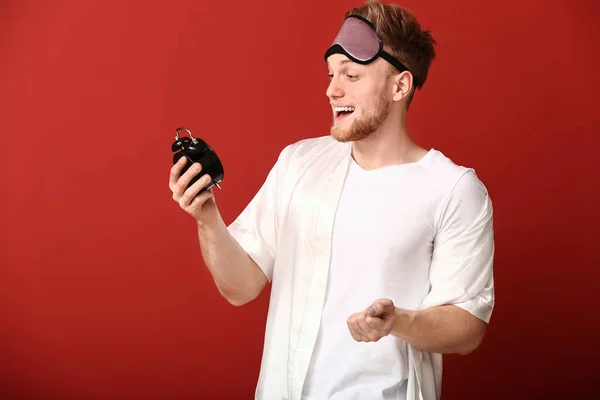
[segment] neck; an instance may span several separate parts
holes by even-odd
[[[372,170],[388,166],[416,162],[428,152],[416,144],[409,135],[406,124],[406,112],[391,112],[381,128],[366,139],[358,141],[352,143],[352,155],[357,164],[366,170]]]

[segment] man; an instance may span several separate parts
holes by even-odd
[[[472,169],[456,165],[438,150],[421,148],[411,139],[406,127],[406,114],[415,91],[424,85],[434,54],[434,41],[408,10],[371,0],[347,14],[338,36],[325,55],[331,80],[327,93],[333,110],[333,125],[329,136],[303,140],[285,147],[254,199],[229,227],[224,224],[210,190],[195,196],[208,181],[206,176],[186,190],[189,180],[202,171],[198,165],[179,177],[183,164],[176,164],[171,171],[170,184],[174,200],[197,221],[201,252],[221,294],[235,306],[254,300],[270,280],[272,286],[261,369],[256,392],[256,399],[439,399],[441,388],[441,358],[444,353],[468,354],[480,345],[494,305],[492,205],[488,193]]]

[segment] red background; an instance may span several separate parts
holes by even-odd
[[[327,134],[331,116],[325,93],[328,80],[322,53],[339,27],[344,10],[361,2],[347,0],[234,2],[198,1],[14,1],[2,1],[0,16],[0,154],[2,186],[0,260],[0,398],[127,398],[252,398],[258,372],[269,291],[241,309],[230,306],[218,294],[202,262],[193,221],[172,201],[167,182],[175,127],[185,126],[212,145],[224,162],[226,175],[217,200],[226,222],[231,222],[253,196],[283,146],[299,139]],[[584,398],[592,393],[598,352],[599,204],[599,5],[593,1],[406,1],[402,4],[411,8],[438,41],[437,56],[424,90],[415,97],[408,125],[418,143],[444,151],[457,162],[474,167],[490,190],[496,213],[497,254],[496,263],[497,304],[485,342],[473,355],[445,357],[444,399]]]

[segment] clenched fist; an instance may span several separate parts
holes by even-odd
[[[379,299],[366,309],[351,315],[347,320],[348,327],[352,336],[356,341],[363,342],[378,342],[381,338],[390,334],[394,325],[395,317],[395,307],[393,301],[389,299]]]

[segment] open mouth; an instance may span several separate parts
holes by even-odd
[[[334,107],[335,117],[336,120],[340,120],[346,118],[352,114],[355,110],[355,108],[353,107],[346,106],[342,106],[340,107]]]

